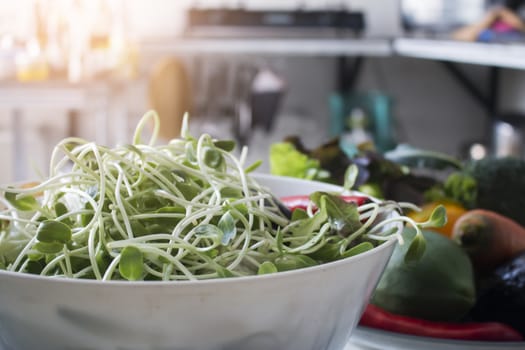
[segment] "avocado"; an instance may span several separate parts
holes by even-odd
[[[476,297],[474,274],[470,259],[457,243],[436,232],[428,230],[423,230],[423,235],[426,241],[426,249],[419,261],[406,262],[404,258],[407,250],[415,236],[415,230],[406,227],[402,234],[404,242],[397,245],[372,297],[372,303],[392,313],[434,321],[458,321],[466,315],[475,303]]]

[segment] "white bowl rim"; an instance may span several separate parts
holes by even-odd
[[[196,280],[164,281],[135,281],[113,280],[105,281],[93,279],[79,279],[67,277],[58,277],[44,276],[21,272],[8,271],[0,269],[0,277],[4,276],[13,277],[18,279],[48,281],[51,283],[61,283],[83,285],[118,286],[142,287],[161,286],[179,286],[194,287],[198,285],[205,285],[226,284],[235,282],[240,283],[250,283],[256,280],[283,278],[296,275],[314,273],[351,263],[375,254],[382,250],[387,249],[398,241],[396,235],[392,234],[388,239],[371,249],[353,256],[313,266],[274,273],[259,275],[240,276],[223,278],[216,278]],[[259,179],[283,179],[308,183],[317,182],[312,180],[298,179],[290,177],[261,174],[255,174],[254,178]],[[342,187],[336,185],[319,182],[317,183],[334,187],[334,191],[342,191]],[[363,194],[377,202],[379,200],[368,195]],[[359,193],[356,190],[352,193]]]
[[[4,270],[0,270],[0,278],[3,275],[7,277],[14,277],[18,279],[47,281],[51,283],[60,283],[84,285],[117,286],[143,287],[154,286],[181,286],[194,287],[198,285],[212,285],[228,283],[250,283],[257,280],[284,278],[301,274],[321,272],[328,269],[335,268],[342,265],[349,264],[377,253],[381,250],[386,249],[391,245],[396,243],[395,235],[391,235],[393,236],[379,245],[369,250],[350,257],[313,266],[274,273],[259,275],[253,275],[222,278],[215,278],[196,280],[164,281],[135,281],[113,280],[105,281],[93,279],[78,279],[66,277],[56,277],[44,276],[21,272],[16,272]]]

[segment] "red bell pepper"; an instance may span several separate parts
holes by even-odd
[[[417,336],[460,340],[473,341],[524,341],[524,336],[511,327],[502,323],[496,322],[474,322],[460,323],[438,322],[430,321],[404,316],[394,314],[386,311],[372,304],[368,304],[361,318],[359,325],[393,332],[413,335]]]
[[[288,196],[280,198],[281,202],[285,205],[292,211],[296,209],[301,209],[306,210],[309,204],[310,204],[310,200],[308,195],[297,195],[295,196]],[[344,195],[340,197],[347,202],[353,202],[360,206],[367,203],[371,203],[371,199],[369,197],[357,195]]]

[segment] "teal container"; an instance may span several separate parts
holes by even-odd
[[[334,93],[330,96],[329,101],[330,117],[329,130],[331,137],[336,137],[348,130],[347,124],[347,119],[353,109],[358,108],[362,109],[368,118],[367,129],[373,136],[375,144],[379,152],[384,152],[393,149],[396,145],[394,119],[392,114],[393,100],[390,96],[378,91],[369,91],[349,94]]]

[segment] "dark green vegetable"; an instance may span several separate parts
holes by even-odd
[[[473,270],[469,259],[465,252],[453,241],[437,233],[427,230],[422,231],[426,244],[426,248],[419,261],[406,262],[405,255],[415,237],[415,232],[411,229],[405,229],[403,233],[405,244],[397,246],[375,291],[372,299],[372,303],[388,311],[396,314],[436,321],[456,321],[460,319],[471,309],[475,301],[475,290]]]
[[[481,208],[491,210],[513,219],[522,225],[525,225],[525,180],[525,160],[512,157],[505,157],[503,158],[487,158],[467,163],[462,171],[450,175],[446,181],[444,187],[446,195],[456,200],[469,209],[476,208]]]

